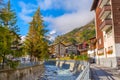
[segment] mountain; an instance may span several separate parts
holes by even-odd
[[[95,26],[94,21],[92,21],[84,26],[82,26],[71,31],[63,35],[59,36],[57,36],[54,42],[55,43],[62,42],[67,45],[68,44],[77,43],[81,43],[85,41],[87,41],[91,38],[95,36]]]

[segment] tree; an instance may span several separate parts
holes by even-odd
[[[36,59],[42,59],[47,57],[48,53],[47,40],[45,39],[45,35],[46,31],[44,25],[43,26],[43,22],[40,12],[40,8],[38,8],[33,17],[33,19],[30,23],[29,31],[25,42],[25,46],[26,50],[31,56],[31,61],[35,60]]]
[[[78,42],[73,38],[69,38],[69,40],[72,44],[76,44]]]
[[[0,49],[1,47],[0,52],[0,56],[2,57],[3,67],[4,69],[4,64],[6,63],[11,66],[14,67],[14,63],[15,64],[12,60],[11,61],[9,57],[12,56],[10,57],[15,57],[19,54],[16,53],[20,51],[20,48],[18,48],[19,43],[18,42],[18,41],[20,38],[18,34],[16,33],[18,30],[17,26],[16,25],[16,18],[15,11],[14,13],[11,9],[10,0],[9,0],[6,7],[2,8],[2,13],[0,13]],[[17,48],[13,50],[12,48],[11,50],[11,47],[14,48],[12,47]]]
[[[81,37],[83,38],[83,41],[87,41],[91,38],[95,36],[95,29],[91,30],[87,30],[89,29],[85,30],[81,33]]]
[[[10,28],[8,29],[14,32],[18,32],[19,30],[18,26],[16,24],[17,21],[15,12],[12,10],[11,9],[10,0],[9,0],[7,6],[4,8],[2,8],[2,14],[1,12],[0,17],[1,21],[0,19],[0,24],[5,27],[6,27]]]

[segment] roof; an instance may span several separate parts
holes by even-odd
[[[98,4],[99,0],[94,0],[91,8],[91,11],[95,10]]]
[[[70,44],[66,45],[66,47],[71,46],[77,46],[74,44]]]
[[[52,46],[56,45],[61,44],[65,46],[67,46],[61,42],[59,42],[57,43],[51,44],[51,46]]]
[[[96,39],[96,37],[93,37],[88,40]]]

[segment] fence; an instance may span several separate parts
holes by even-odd
[[[85,62],[84,66],[85,64],[85,68],[84,69],[77,78],[76,80],[89,80],[89,75],[90,67],[89,63]]]

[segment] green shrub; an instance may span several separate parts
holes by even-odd
[[[7,63],[8,66],[9,64],[10,68],[16,69],[20,63],[19,61],[10,61],[10,59]]]
[[[88,60],[88,56],[86,55],[78,55],[77,57],[76,55],[76,60]]]
[[[74,57],[73,53],[70,53],[70,59],[74,59]]]

